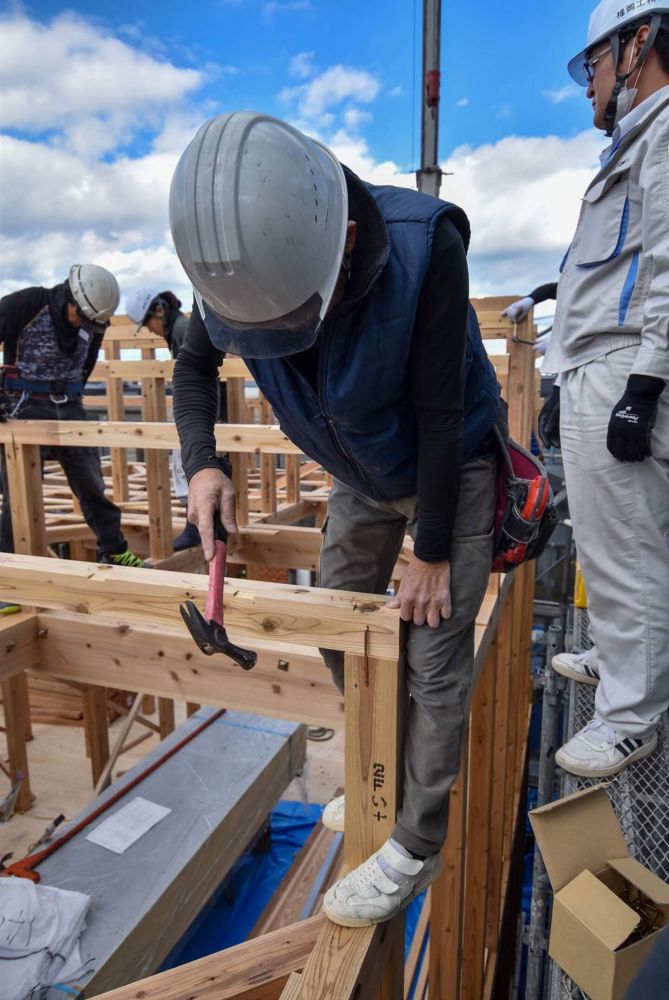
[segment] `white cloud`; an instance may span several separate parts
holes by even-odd
[[[312,75],[314,71],[314,52],[301,52],[294,56],[290,61],[289,70],[290,75],[301,79],[305,79]]]
[[[468,106],[470,102],[468,97],[463,97],[456,102],[456,106],[460,108],[463,108]]]
[[[147,127],[156,129],[160,118],[171,105],[181,102],[203,84],[204,78],[201,72],[157,60],[68,12],[57,17],[50,24],[41,24],[21,14],[3,18],[3,89],[0,107],[0,123],[3,128],[28,133],[58,135],[60,141],[77,149],[80,155],[93,155],[113,149],[139,129]]]
[[[343,119],[346,127],[354,131],[360,129],[363,125],[367,124],[373,120],[373,116],[370,112],[354,107],[350,107],[344,112]]]
[[[401,85],[397,85],[388,91],[388,96],[393,97],[397,97],[404,96],[405,91]]]
[[[381,88],[381,84],[372,74],[365,70],[341,65],[335,65],[327,69],[308,83],[294,87],[285,88],[278,97],[287,104],[295,104],[300,118],[318,120],[323,113],[347,100],[355,101],[359,103],[370,103],[376,98]]]
[[[169,105],[151,104],[152,83],[138,88],[136,109],[127,96],[115,107],[105,80],[96,102],[94,78],[83,109],[72,100],[71,121],[54,133],[3,136],[3,183],[0,190],[3,243],[2,293],[33,284],[52,284],[63,279],[73,261],[102,263],[118,275],[123,294],[146,283],[171,287],[187,303],[190,290],[170,242],[167,206],[169,185],[176,161],[202,120],[218,109],[191,106],[192,81],[175,66],[156,62],[177,83]],[[596,165],[601,139],[593,130],[566,140],[555,137],[530,138],[510,136],[494,144],[456,149],[442,167],[454,175],[443,179],[442,196],[463,206],[470,218],[473,233],[470,254],[472,294],[524,293],[541,282],[553,280],[574,228],[582,193]],[[372,104],[380,91],[380,82],[366,70],[335,65],[284,94],[288,115],[298,126],[328,143],[338,157],[360,176],[374,183],[414,187],[414,173],[402,173],[395,161],[377,161],[363,132]],[[60,113],[63,94],[70,93],[61,80],[51,94],[48,76],[57,62],[50,46],[63,55],[61,29],[41,35],[40,61],[32,61],[30,73],[13,63],[11,86],[23,86],[25,106],[50,99],[54,116]],[[143,116],[144,152],[131,155],[126,147],[111,148],[104,156],[80,152],[87,124],[103,134],[108,120],[118,143],[136,128],[135,112]],[[86,24],[91,45],[107,43],[105,34]],[[131,45],[123,45],[127,67],[134,65]],[[104,148],[103,135],[97,135],[95,146]]]
[[[551,103],[558,104],[562,103],[567,100],[581,97],[584,93],[583,88],[579,88],[576,84],[570,83],[558,89],[550,89],[542,91],[542,96],[548,99]]]

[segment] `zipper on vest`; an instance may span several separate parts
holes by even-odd
[[[320,345],[316,392],[320,408],[325,417],[330,435],[335,448],[340,454],[355,470],[358,477],[369,492],[370,497],[374,497],[376,493],[361,467],[345,447],[338,434],[336,423],[327,410],[323,402],[321,391],[322,380],[321,375],[325,365],[326,345],[329,339],[326,335]]]

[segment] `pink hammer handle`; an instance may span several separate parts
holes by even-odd
[[[216,539],[215,546],[215,554],[209,568],[209,582],[208,593],[204,615],[207,621],[213,621],[222,626],[223,622],[223,600],[226,559],[226,543]]]

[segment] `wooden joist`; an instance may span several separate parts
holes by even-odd
[[[356,653],[367,651],[374,656],[398,657],[400,621],[398,613],[385,607],[386,599],[331,590],[264,583],[248,580],[229,580],[226,590],[226,626],[235,639],[252,645],[254,637],[301,645],[314,645]],[[156,570],[135,569],[0,553],[0,591],[6,598],[41,607],[91,614],[112,615],[172,625],[182,623],[178,605],[189,599],[204,607],[208,588],[207,579],[201,576]]]
[[[186,997],[196,1000],[276,1000],[280,995],[292,972],[303,968],[313,948],[325,920],[320,915],[217,953],[126,986],[98,995],[97,1000],[180,1000]]]
[[[36,676],[66,679],[128,691],[142,692],[160,697],[255,712],[289,720],[298,718],[307,723],[341,729],[344,725],[343,699],[334,686],[317,650],[309,647],[287,646],[262,640],[255,641],[254,648],[258,654],[258,665],[248,674],[225,656],[207,656],[200,652],[189,635],[161,626],[59,612],[40,612],[37,621],[42,637],[38,642],[41,656]]]

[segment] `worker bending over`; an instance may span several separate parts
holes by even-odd
[[[226,350],[243,357],[289,438],[335,477],[324,528],[320,583],[324,587],[385,595],[407,528],[415,539],[414,552],[393,606],[408,623],[406,680],[411,697],[406,729],[403,803],[392,836],[378,852],[328,890],[324,910],[333,921],[352,926],[390,919],[437,876],[447,827],[449,791],[458,772],[472,680],[475,619],[486,588],[491,563],[496,461],[492,433],[500,403],[498,386],[468,300],[468,221],[460,208],[407,189],[367,185],[337,161],[331,151],[283,122],[252,113],[235,113],[206,122],[183,154],[174,176],[169,202],[175,248],[199,299],[175,367],[175,414],[190,491],[189,517],[198,524],[207,558],[213,557],[213,519],[219,509],[226,529],[235,531],[235,491],[215,450],[216,371]],[[322,651],[340,692],[344,684],[343,654]],[[335,801],[326,816],[333,824],[342,823],[343,801]]]
[[[87,414],[81,399],[84,387],[95,365],[107,326],[119,303],[119,287],[113,274],[98,265],[72,265],[67,280],[53,288],[31,287],[11,293],[0,300],[0,342],[4,347],[4,364],[0,372],[0,403],[4,419],[49,420],[87,420]],[[142,566],[143,562],[130,551],[121,529],[121,511],[106,497],[98,450],[90,447],[49,447],[48,454],[61,464],[71,489],[79,502],[85,519],[98,541],[100,562],[126,566]],[[13,552],[14,545],[6,463],[3,459],[0,475],[3,503],[0,525],[0,552]],[[47,449],[42,449],[43,460]]]

